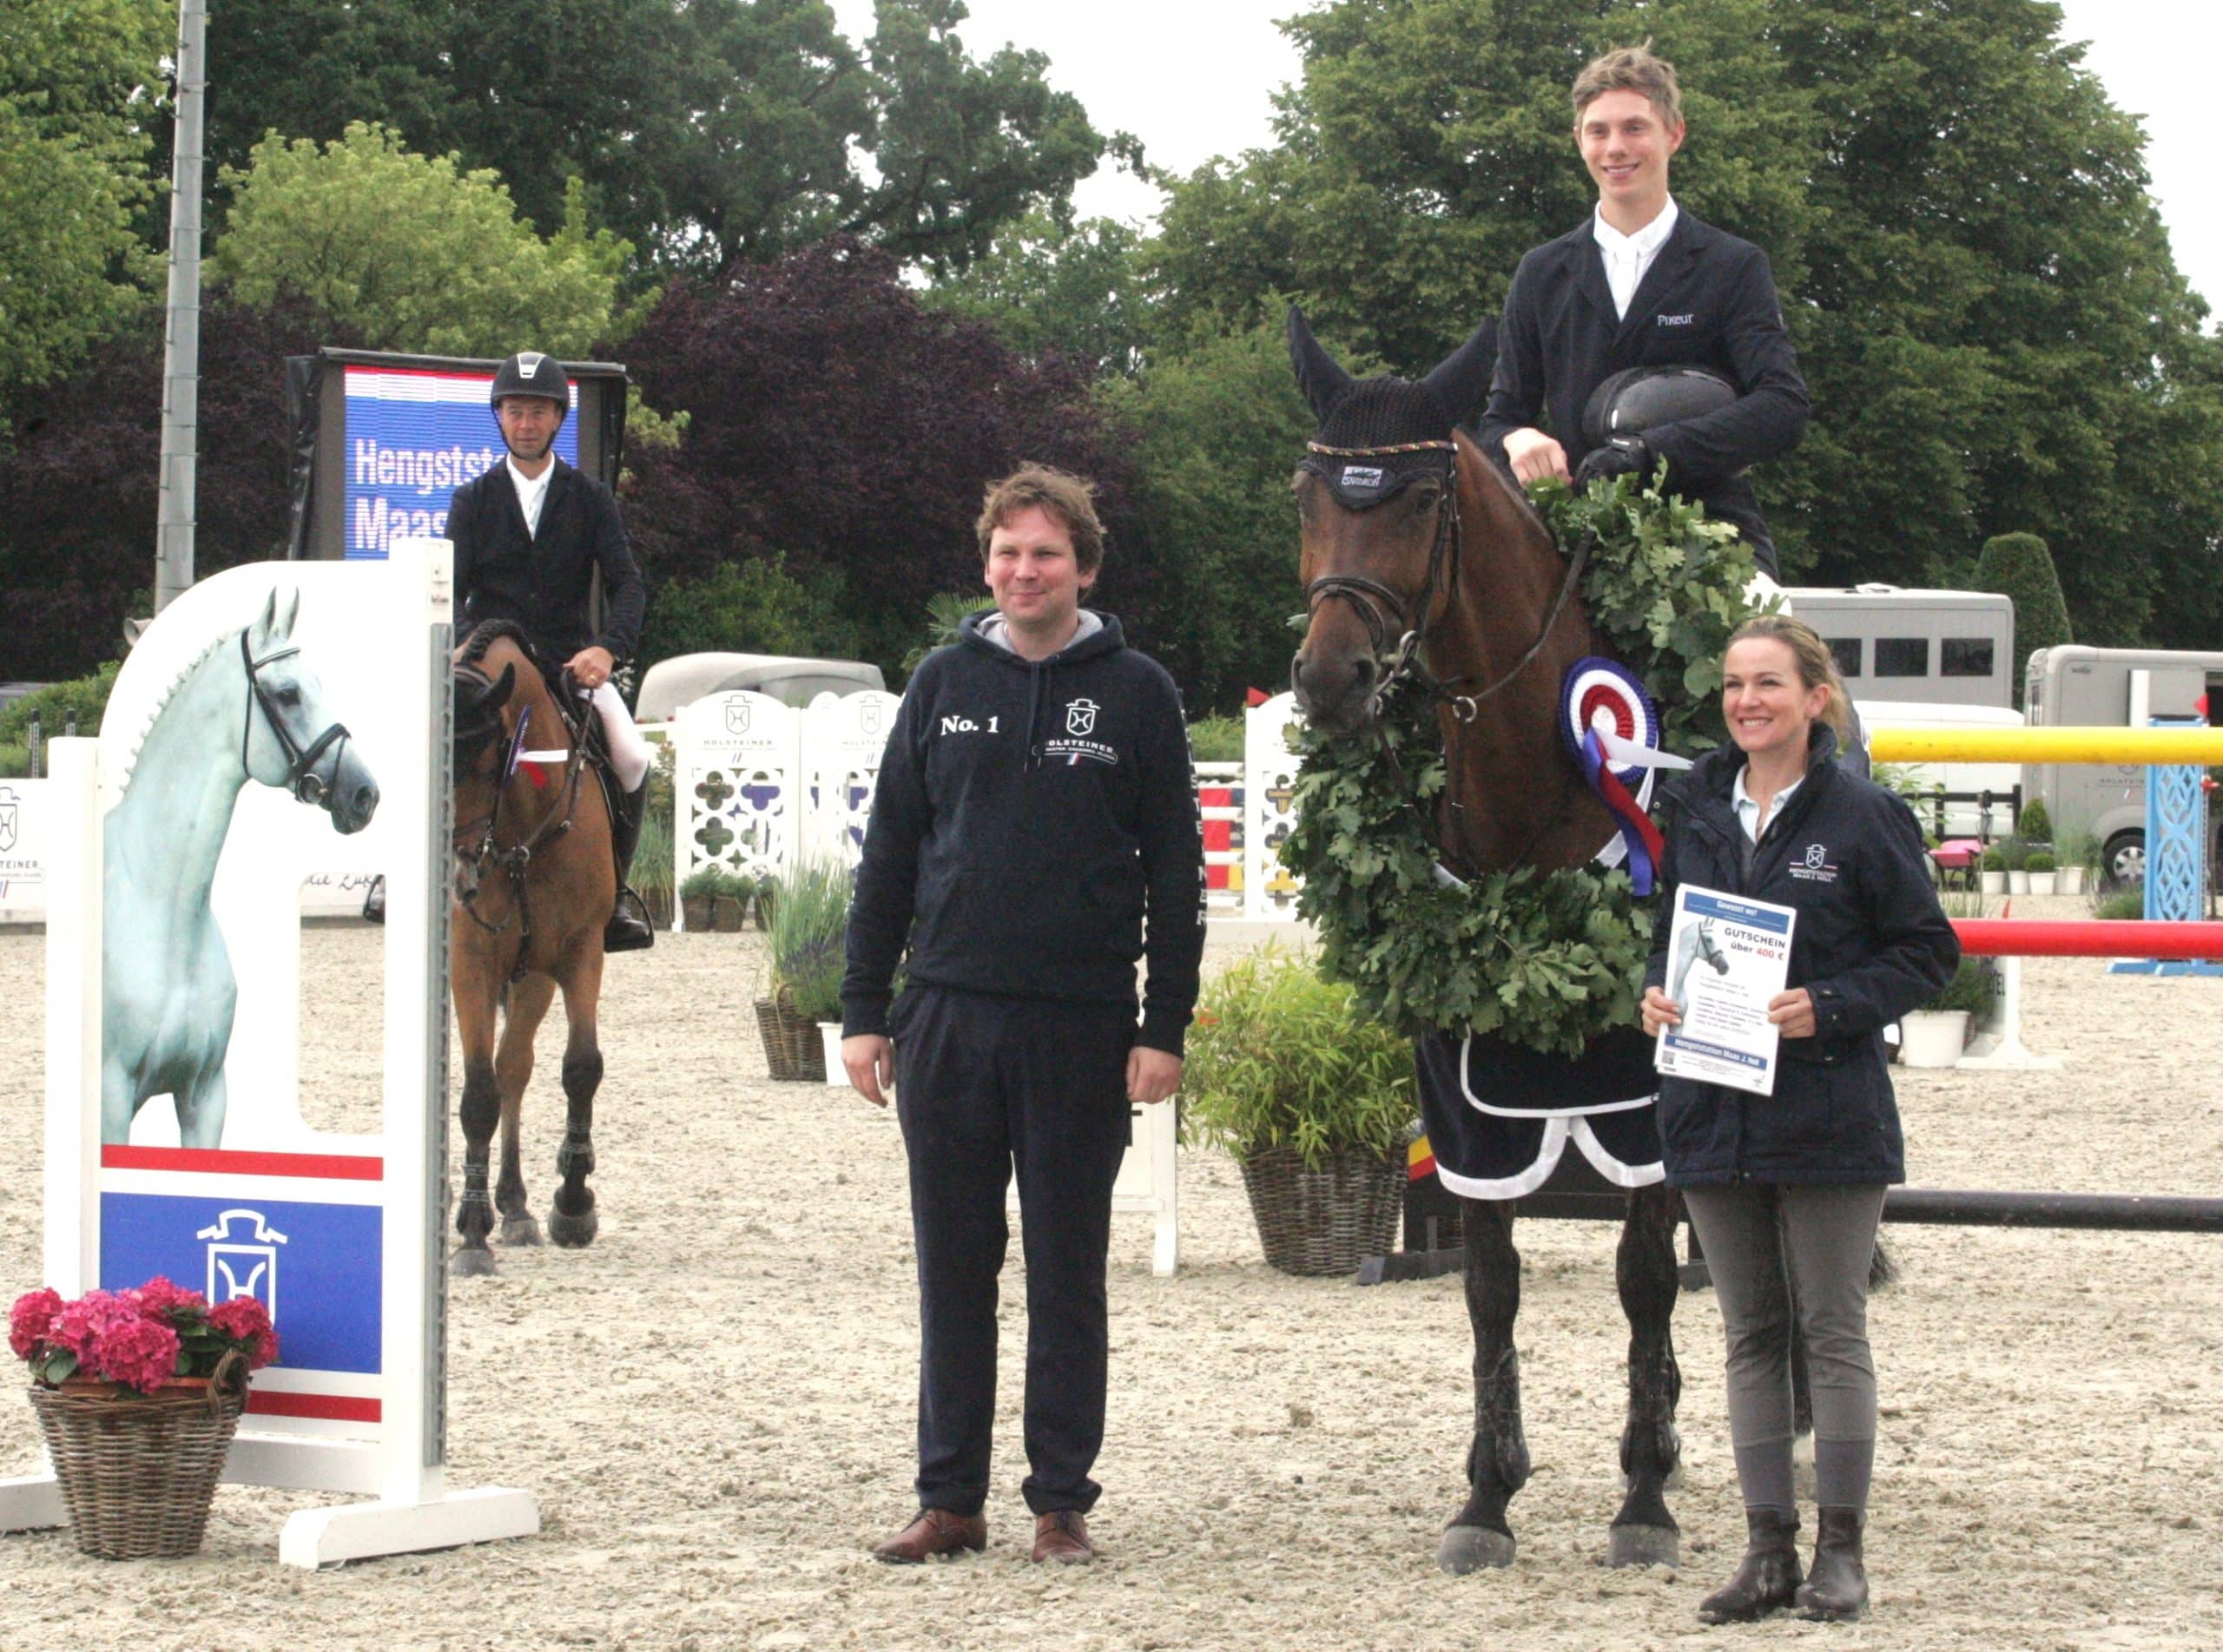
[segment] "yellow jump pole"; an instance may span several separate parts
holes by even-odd
[[[2106,765],[2223,765],[2223,727],[2135,728],[2119,727],[1885,727],[1867,729],[1870,754],[1878,762],[1976,762]]]

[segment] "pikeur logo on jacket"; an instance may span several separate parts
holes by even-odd
[[[841,989],[848,1031],[884,1032],[893,975],[900,959],[908,982],[999,994],[1133,1004],[1136,960],[1148,957],[1141,1043],[1177,1053],[1196,993],[1202,945],[1203,839],[1179,695],[1162,667],[1125,645],[1115,618],[1048,660],[1032,663],[984,638],[975,615],[956,646],[936,651],[915,672],[886,746],[852,909],[848,971]]]

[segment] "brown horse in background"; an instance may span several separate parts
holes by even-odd
[[[457,1276],[492,1274],[496,1266],[486,1240],[498,1208],[505,1245],[538,1245],[542,1233],[528,1206],[518,1144],[521,1103],[534,1064],[533,1037],[560,989],[569,1028],[561,1075],[569,1111],[548,1234],[558,1246],[585,1247],[596,1237],[591,1105],[604,1070],[596,1030],[605,928],[617,899],[608,813],[601,788],[586,772],[583,721],[565,715],[518,628],[497,620],[478,625],[453,655],[455,895],[451,925],[451,981],[465,1064],[460,1113],[466,1146],[464,1186],[455,1222],[463,1241],[449,1261]],[[500,1176],[490,1209],[487,1185],[489,1148],[498,1116],[503,1138]],[[522,764],[518,754],[527,747],[551,760]]]
[[[1423,381],[1353,378],[1333,361],[1293,310],[1289,338],[1298,380],[1323,426],[1295,480],[1309,624],[1291,673],[1296,701],[1316,728],[1336,736],[1366,727],[1389,679],[1415,670],[1435,700],[1449,778],[1434,826],[1445,867],[1463,879],[1523,865],[1549,871],[1582,866],[1615,834],[1611,815],[1590,793],[1560,742],[1559,694],[1566,669],[1580,657],[1609,653],[1582,610],[1580,556],[1567,558],[1525,498],[1455,425],[1481,401],[1495,358],[1494,328],[1487,325]],[[1673,1243],[1681,1197],[1658,1183],[1631,1188],[1617,1255],[1618,1293],[1631,1325],[1628,1412],[1620,1451],[1626,1492],[1610,1533],[1610,1564],[1676,1563],[1680,1534],[1663,1496],[1680,1451],[1673,1419],[1680,1387],[1669,1324],[1679,1286]],[[1475,1425],[1468,1465],[1470,1496],[1444,1532],[1438,1563],[1448,1572],[1510,1563],[1515,1551],[1506,1507],[1529,1475],[1513,1330],[1520,1302],[1520,1257],[1513,1243],[1514,1201],[1462,1199],[1466,1297],[1474,1341]],[[1579,1092],[1590,1068],[1503,1050]],[[1622,1071],[1637,1063],[1648,1084],[1648,1056],[1610,1033],[1593,1046],[1613,1046]]]

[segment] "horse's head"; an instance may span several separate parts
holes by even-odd
[[[380,796],[374,778],[343,724],[329,717],[323,687],[291,636],[301,605],[298,590],[281,613],[275,590],[261,615],[241,632],[239,644],[247,687],[241,734],[241,764],[250,777],[266,785],[290,790],[300,801],[320,806],[331,814],[335,829],[346,835],[369,824]]]
[[[1291,668],[1296,701],[1315,726],[1331,734],[1349,734],[1369,721],[1387,675],[1417,648],[1430,620],[1448,600],[1457,569],[1456,422],[1480,403],[1494,365],[1496,329],[1487,321],[1422,380],[1352,377],[1316,341],[1301,311],[1290,310],[1288,340],[1300,386],[1321,424],[1292,484],[1301,513],[1301,576],[1305,583],[1309,624]]]

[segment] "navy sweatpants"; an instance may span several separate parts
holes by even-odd
[[[1034,1512],[1090,1509],[1101,1490],[1089,1476],[1103,1438],[1108,1348],[1105,1270],[1112,1191],[1130,1134],[1124,1073],[1137,1026],[1132,1008],[959,991],[913,984],[898,999],[893,1017],[898,1111],[907,1149],[920,1294],[922,1346],[918,1433],[920,1506],[978,1513],[987,1496],[996,1388],[998,1278],[1008,1246],[1005,1191],[1016,1170],[1026,1263],[1028,1317],[1024,1440],[1031,1471],[1021,1491]]]

